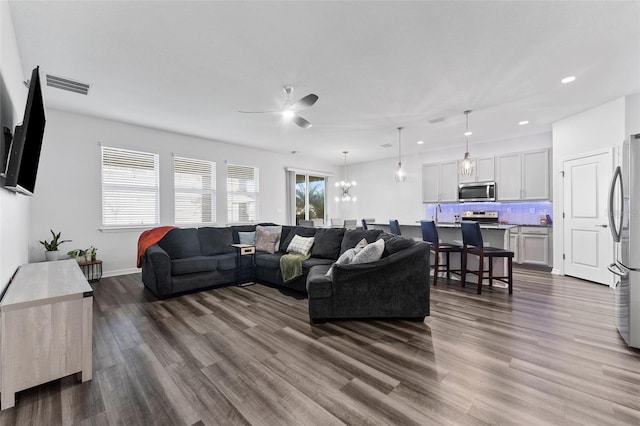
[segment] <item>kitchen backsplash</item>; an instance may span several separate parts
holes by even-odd
[[[442,211],[438,213],[438,222],[455,222],[455,215],[461,215],[465,211],[499,211],[499,222],[522,225],[540,225],[540,215],[549,215],[553,221],[552,212],[552,202],[548,201],[538,201],[536,202],[494,202],[460,203],[440,203]],[[428,203],[424,205],[424,219],[430,219],[435,217],[435,211],[437,204]]]

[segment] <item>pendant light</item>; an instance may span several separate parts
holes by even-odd
[[[356,185],[356,181],[352,180],[350,183],[347,179],[347,157],[348,151],[343,151],[344,157],[344,180],[335,183],[335,186],[341,190],[341,194],[335,197],[335,201],[346,202],[353,202],[358,201],[356,197],[351,195],[350,192],[351,188]]]
[[[474,169],[474,165],[472,160],[471,160],[469,155],[468,136],[472,134],[469,130],[469,126],[468,121],[471,110],[468,110],[464,112],[466,119],[466,130],[464,134],[466,139],[466,151],[460,167],[460,174],[463,176],[472,176]]]
[[[398,144],[399,152],[398,161],[398,165],[396,171],[394,175],[394,181],[397,183],[401,183],[405,182],[406,178],[406,174],[402,168],[401,155],[401,132],[403,128],[404,127],[398,127],[399,140]]]

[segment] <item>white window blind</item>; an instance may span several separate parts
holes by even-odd
[[[117,226],[155,225],[159,224],[159,159],[157,154],[107,147],[102,147],[102,220],[103,226]]]
[[[257,216],[259,196],[258,173],[258,169],[253,167],[229,164],[227,167],[227,192],[228,222],[246,222],[259,220]]]
[[[208,161],[178,157],[174,157],[175,216],[175,224],[188,224],[216,222],[216,163]]]

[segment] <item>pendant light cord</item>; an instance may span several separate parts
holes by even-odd
[[[401,132],[403,128],[404,127],[398,127],[399,135],[399,164],[401,164]]]

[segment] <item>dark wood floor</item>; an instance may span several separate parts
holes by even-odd
[[[139,274],[108,278],[94,285],[94,380],[83,384],[70,377],[18,393],[17,407],[0,413],[1,425],[69,425],[236,424],[272,425],[391,424],[395,425],[466,424],[573,425],[640,424],[640,351],[628,349],[617,333],[614,321],[613,292],[607,287],[537,271],[517,270],[513,294],[510,298],[503,289],[486,289],[476,296],[474,286],[462,290],[457,282],[443,283],[432,289],[431,315],[422,324],[403,321],[351,321],[312,326],[308,322],[307,301],[261,285],[216,289],[159,302],[142,287]]]

